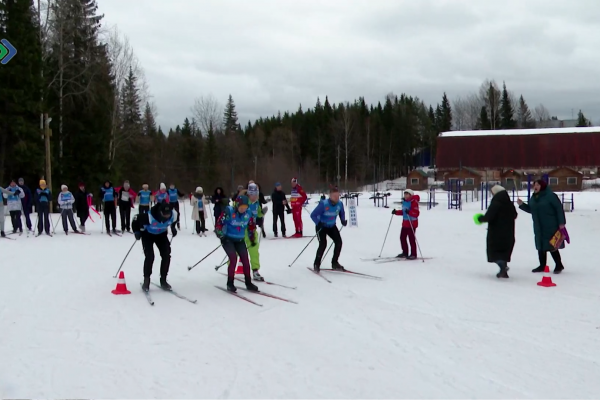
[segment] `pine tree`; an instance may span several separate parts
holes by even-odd
[[[6,182],[6,174],[30,177],[30,182],[36,180],[43,171],[44,162],[43,151],[43,141],[39,140],[40,94],[42,89],[40,47],[37,34],[38,30],[32,1],[22,0],[2,0],[0,4],[0,36],[7,39],[17,50],[18,54],[6,65],[0,65],[0,182]]]
[[[142,130],[144,135],[151,137],[156,136],[158,133],[154,115],[151,107],[149,103],[146,103],[143,119],[143,128]]]
[[[206,171],[205,178],[207,183],[209,187],[213,188],[217,186],[219,180],[218,167],[219,160],[218,151],[215,134],[213,127],[211,122],[209,126],[209,130],[206,137],[206,143],[203,162],[206,166]]]
[[[184,123],[181,129],[181,135],[184,137],[191,137],[192,135],[192,127],[190,122],[188,118],[186,117],[184,121]]]
[[[445,92],[444,92],[442,100],[441,109],[441,118],[440,127],[442,132],[447,132],[452,130],[452,112],[450,103]]]
[[[490,120],[488,116],[488,112],[486,106],[482,106],[481,110],[480,115],[477,122],[477,130],[492,130],[492,128]]]
[[[587,118],[586,118],[581,110],[579,110],[578,115],[578,121],[576,126],[579,127],[586,127],[591,126]]]
[[[140,127],[142,119],[141,118],[140,97],[139,90],[137,86],[137,79],[131,67],[130,68],[129,74],[126,79],[122,91],[122,98],[121,105],[122,121],[125,129],[137,129]]]
[[[516,129],[516,122],[514,118],[514,112],[512,104],[505,83],[503,85],[502,94],[500,104],[500,129]]]
[[[234,101],[231,94],[229,95],[228,100],[225,107],[223,124],[223,128],[226,133],[231,132],[238,132],[238,119]]]
[[[517,127],[520,129],[532,129],[536,127],[535,121],[529,108],[522,94],[519,99],[519,106],[517,112]]]

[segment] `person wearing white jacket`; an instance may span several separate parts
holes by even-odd
[[[15,180],[12,180],[9,187],[6,188],[11,194],[3,193],[3,197],[7,199],[7,206],[10,213],[13,229],[13,233],[17,232],[18,229],[21,234],[23,231],[23,227],[21,219],[21,215],[22,207],[21,199],[25,197],[23,190],[17,185]]]
[[[191,215],[191,219],[195,221],[196,234],[206,236],[205,220],[206,216],[206,203],[202,187],[197,187],[195,192],[191,199],[191,204],[193,207]]]
[[[73,204],[75,203],[75,199],[72,193],[68,189],[66,185],[61,185],[61,191],[58,197],[58,203],[61,209],[61,213],[63,228],[66,234],[68,235],[68,221],[72,228],[75,233],[80,233],[77,228],[74,217],[73,210]]]
[[[2,198],[0,198],[0,237],[6,237],[6,235],[4,231],[5,229],[5,217],[4,202]],[[1,187],[0,186],[0,191],[4,197],[4,195],[8,195],[6,196],[12,195],[12,192],[8,190]]]

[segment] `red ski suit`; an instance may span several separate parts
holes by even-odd
[[[303,205],[307,200],[307,196],[305,192],[302,187],[298,184],[296,184],[296,187],[292,188],[290,195],[290,200],[295,228],[295,232],[299,233],[303,231],[302,215],[302,211]]]

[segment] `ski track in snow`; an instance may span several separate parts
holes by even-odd
[[[118,281],[112,277],[132,243],[134,236],[112,237],[100,234],[100,221],[88,222],[90,236],[69,235],[0,241],[4,261],[0,266],[5,287],[0,293],[0,398],[523,398],[596,398],[600,392],[598,285],[600,274],[593,261],[600,216],[595,210],[600,193],[576,193],[576,211],[566,215],[572,241],[562,253],[566,271],[552,277],[558,287],[542,289],[536,285],[542,275],[529,272],[537,263],[530,216],[520,211],[516,230],[517,240],[508,280],[496,279],[497,266],[486,262],[485,227],[472,224],[472,215],[480,210],[479,203],[465,203],[463,211],[447,210],[446,197],[438,194],[439,207],[429,211],[422,205],[417,237],[425,256],[434,259],[378,264],[359,260],[378,256],[390,217],[390,209],[376,208],[362,195],[358,212],[359,228],[344,228],[341,263],[350,270],[384,277],[382,282],[345,274],[328,274],[331,284],[309,272],[318,243],[314,241],[291,269],[287,267],[311,238],[260,242],[262,273],[268,281],[299,287],[295,291],[272,285],[259,285],[263,291],[299,302],[292,304],[246,292],[240,293],[264,305],[260,308],[215,289],[213,285],[225,285],[226,278],[214,272],[214,267],[224,256],[221,249],[189,273],[186,269],[216,247],[217,238],[192,235],[192,220],[173,241],[170,283],[181,294],[199,301],[194,305],[151,286],[154,307],[149,306],[138,286],[142,278],[143,253],[138,242],[123,267],[131,295],[115,296],[110,293]],[[382,256],[399,254],[400,218],[395,216]],[[311,235],[314,228],[307,212],[302,212],[306,234]],[[154,280],[158,279],[160,256],[155,248]],[[269,238],[273,214],[269,212],[264,220]],[[287,230],[293,230],[292,218],[286,215]],[[395,191],[389,206],[402,195]],[[328,267],[331,251],[322,265]]]

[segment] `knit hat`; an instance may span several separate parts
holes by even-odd
[[[505,188],[500,185],[495,185],[490,189],[493,195],[495,195],[500,192],[503,191],[505,191]]]
[[[544,190],[546,189],[548,185],[546,181],[542,179],[538,179],[540,180],[536,180],[535,183],[538,183],[540,186],[541,187],[540,190]]]
[[[248,187],[247,193],[251,196],[255,195],[259,195],[259,191],[258,187],[255,183],[251,183]]]
[[[160,183],[160,190],[166,190],[166,185],[164,183]]]
[[[294,177],[294,178],[291,179],[291,182],[294,183],[298,183],[298,179]]]
[[[20,177],[18,180],[18,181],[20,185],[24,184],[24,179],[25,178]],[[21,183],[22,181],[23,183]]]
[[[275,187],[277,187],[281,186],[281,183],[280,182],[276,182],[275,185]]]
[[[249,205],[249,199],[248,197],[244,195],[241,195],[237,197],[235,202],[236,202],[238,207],[244,205]]]
[[[63,185],[65,184],[61,185],[61,190],[63,190],[68,189],[67,185]]]
[[[42,178],[39,182],[40,187],[41,186],[45,186],[46,185],[46,181],[43,179]]]
[[[339,191],[338,187],[334,185],[330,185],[330,193],[335,193],[339,192]]]
[[[197,187],[195,191],[197,193],[203,193],[203,188],[201,187]]]
[[[79,182],[78,187],[85,187],[85,184],[83,182]]]
[[[406,189],[404,192],[405,194],[407,193],[412,196],[414,195],[414,191],[410,189]]]

